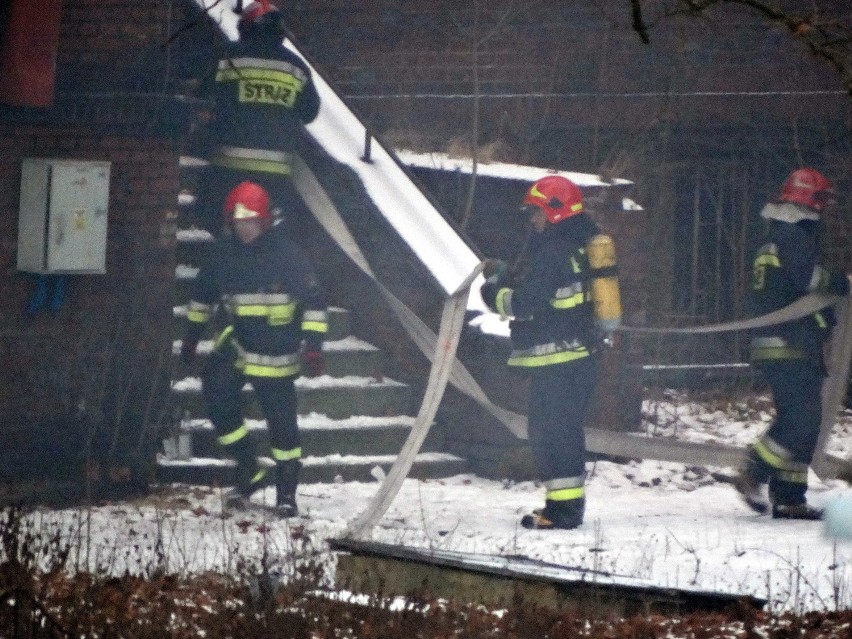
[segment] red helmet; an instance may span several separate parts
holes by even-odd
[[[269,209],[270,199],[265,189],[255,183],[244,181],[231,190],[226,199],[223,212],[227,223],[247,219],[258,219],[267,224],[273,220]]]
[[[820,212],[833,199],[834,193],[832,182],[819,172],[811,168],[802,168],[794,171],[789,175],[782,186],[778,201],[799,204]]]
[[[286,34],[286,28],[280,10],[268,0],[254,0],[242,12],[237,25],[241,39],[262,38],[269,38],[281,41]]]
[[[540,179],[533,184],[527,192],[523,201],[524,205],[533,205],[542,209],[550,223],[556,223],[565,219],[583,212],[584,208],[582,193],[577,185],[568,179],[557,175],[552,175]]]

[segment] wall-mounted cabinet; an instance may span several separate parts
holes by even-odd
[[[17,268],[22,271],[43,274],[102,274],[106,272],[107,217],[109,196],[110,162],[102,161],[80,161],[60,159],[26,158],[22,165],[19,219]]]

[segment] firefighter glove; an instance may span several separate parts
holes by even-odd
[[[489,258],[485,260],[482,273],[487,280],[496,282],[504,279],[508,270],[508,266],[503,260]]]
[[[322,352],[317,350],[305,350],[302,355],[302,359],[304,374],[308,377],[317,377],[323,374],[325,366]]]

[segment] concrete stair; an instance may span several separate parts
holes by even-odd
[[[299,412],[320,412],[333,419],[340,419],[354,415],[382,416],[402,414],[407,410],[410,395],[408,386],[389,379],[378,381],[372,378],[351,376],[339,378],[324,375],[314,379],[299,378],[296,382]],[[200,378],[190,377],[174,383],[172,391],[182,407],[192,415],[203,415],[203,410]],[[244,388],[244,417],[260,420],[262,414],[259,405],[256,401],[251,387],[248,383]]]
[[[374,481],[390,468],[409,433],[415,419],[409,413],[416,404],[407,385],[383,376],[384,354],[373,345],[351,334],[350,314],[346,309],[331,307],[329,315],[329,331],[324,346],[326,369],[324,376],[311,379],[301,377],[296,382],[303,455],[301,482]],[[233,482],[234,463],[223,455],[211,423],[205,417],[198,372],[213,344],[212,338],[199,343],[197,368],[192,374],[172,380],[173,426],[171,434],[164,441],[157,465],[159,482],[226,485]],[[189,190],[195,182],[195,173],[203,164],[186,157],[181,164],[187,188],[179,199],[179,207],[174,295],[173,371],[181,371],[178,360],[189,292],[203,253],[214,238],[196,226],[194,215],[194,199]],[[409,475],[416,478],[444,477],[469,471],[465,460],[441,451],[442,441],[433,428]],[[261,454],[260,463],[272,466],[272,460],[261,455],[268,449],[268,431],[250,384],[244,386],[245,412],[251,438]],[[207,337],[216,335],[212,329]]]

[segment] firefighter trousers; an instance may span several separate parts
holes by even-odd
[[[246,377],[235,365],[235,356],[228,349],[211,353],[203,373],[203,393],[209,416],[220,438],[226,437],[241,428],[244,422],[243,414],[244,400],[242,388],[246,381],[250,382],[267,422],[270,442],[273,451],[280,451],[287,460],[298,459],[301,455],[301,440],[297,422],[297,401],[294,376],[280,378]],[[273,455],[277,462],[282,455]]]
[[[528,418],[529,440],[537,473],[542,481],[584,477],[586,454],[584,426],[589,406],[596,384],[597,360],[595,354],[566,364],[539,367],[531,370],[531,379]]]
[[[807,360],[792,359],[759,363],[759,367],[771,391],[776,414],[774,422],[763,436],[761,440],[771,442],[780,459],[806,466],[810,465],[819,436],[822,416],[821,396],[824,374],[819,364]],[[788,480],[792,477],[785,470],[784,464],[779,462],[779,468],[768,464],[766,468],[770,477],[770,487],[775,502],[796,504],[803,502],[807,486],[807,477],[792,473],[793,482]]]

